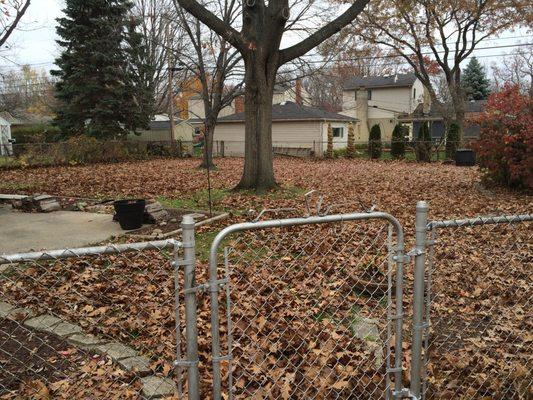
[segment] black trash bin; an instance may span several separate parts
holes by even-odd
[[[470,149],[459,149],[456,151],[455,158],[455,162],[457,166],[474,166],[476,163],[476,156],[474,150]]]
[[[141,227],[143,222],[143,216],[145,208],[146,202],[144,199],[137,199],[133,200],[119,200],[114,202],[114,207],[116,214],[118,220],[120,225],[123,230],[130,230],[137,229]]]

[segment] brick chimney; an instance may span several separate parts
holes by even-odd
[[[242,95],[235,97],[235,113],[241,113],[245,111],[244,102],[244,96]]]
[[[301,79],[299,78],[297,78],[295,84],[295,102],[300,105],[303,105],[302,90],[302,86]]]

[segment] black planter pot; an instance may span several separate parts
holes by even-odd
[[[130,230],[137,229],[141,227],[143,222],[143,216],[146,203],[145,199],[138,199],[134,200],[119,200],[114,202],[114,206],[117,218],[122,229],[125,230]]]
[[[455,162],[457,166],[474,166],[476,163],[476,156],[474,150],[468,149],[459,149],[456,151],[455,158]]]

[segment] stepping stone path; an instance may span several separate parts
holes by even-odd
[[[110,342],[96,336],[85,334],[80,326],[64,321],[57,317],[45,314],[33,317],[33,313],[30,309],[18,308],[6,302],[0,301],[0,318],[7,318],[16,321],[20,320],[19,316],[23,314],[27,318],[22,322],[24,326],[51,334],[67,340],[71,344],[88,351],[92,351],[109,357],[124,369],[136,373],[140,378],[142,386],[142,396],[146,399],[156,399],[174,395],[178,392],[174,380],[151,375],[150,360],[138,354],[134,349],[119,342]]]

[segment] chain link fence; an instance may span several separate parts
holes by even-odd
[[[204,154],[204,142],[200,140],[151,140],[131,140],[99,141],[91,138],[79,137],[66,142],[39,143],[13,143],[6,155],[0,157],[0,169],[80,164],[86,164],[106,162],[118,162],[166,157],[171,158],[202,158]],[[402,155],[394,156],[391,150],[393,143],[389,141],[379,141],[379,143],[370,143],[366,141],[354,141],[354,158],[371,159],[371,147],[376,146],[381,149],[379,159],[390,160],[396,157],[412,161],[417,161],[417,143],[426,145],[428,153],[428,160],[435,161],[443,161],[451,158],[446,153],[444,142],[434,140],[426,143],[419,141],[401,141],[404,149]],[[328,141],[299,140],[273,141],[272,148],[274,156],[284,156],[304,158],[320,158],[327,157]],[[244,140],[214,140],[211,149],[213,157],[244,157]],[[334,140],[332,146],[332,158],[347,157],[348,141],[344,138]],[[456,144],[454,149],[460,145]]]
[[[182,256],[182,243],[174,240],[133,243],[0,256],[0,399],[36,398],[154,398],[164,396],[175,397],[182,388],[180,361],[185,350],[181,335],[180,319],[175,314],[184,308],[175,294],[181,291],[184,280],[177,265],[193,265],[194,259],[186,249]]]
[[[262,212],[256,221],[232,225],[220,231],[213,241],[209,255],[195,260],[194,219],[184,216],[182,241],[168,240],[0,256],[0,399],[63,397],[96,398],[283,399],[524,399],[532,398],[532,315],[531,311],[533,250],[532,215],[427,222],[428,206],[422,202],[417,205],[416,246],[405,255],[403,229],[392,215],[373,211],[328,215],[327,209],[299,217],[261,221]],[[414,258],[413,288],[404,289],[404,272]],[[412,322],[412,337],[401,336],[407,322]]]
[[[422,399],[456,398],[461,399],[528,399],[533,397],[532,357],[533,349],[533,318],[531,300],[533,293],[533,244],[532,215],[519,215],[429,222],[428,226],[425,308],[423,334]]]

